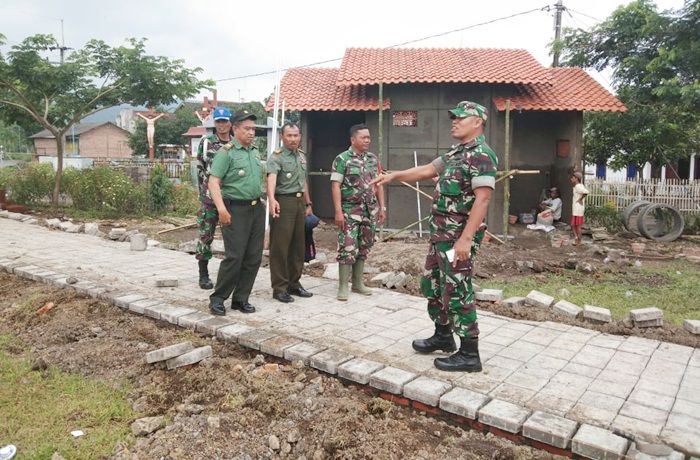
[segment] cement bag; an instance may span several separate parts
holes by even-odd
[[[537,225],[553,226],[553,215],[551,211],[549,210],[545,210],[537,215]]]

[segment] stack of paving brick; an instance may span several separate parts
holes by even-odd
[[[197,363],[206,358],[212,356],[212,350],[211,346],[207,346],[196,348],[189,342],[184,342],[152,351],[146,354],[146,362],[150,364],[165,361],[168,369],[174,369],[180,367]]]
[[[650,327],[658,327],[663,325],[663,311],[655,307],[649,307],[647,308],[636,309],[630,311],[630,317],[635,327],[643,328]]]

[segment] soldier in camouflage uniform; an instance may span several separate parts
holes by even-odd
[[[449,111],[452,122],[451,135],[460,143],[429,164],[383,176],[372,182],[380,185],[395,180],[412,182],[437,176],[430,221],[430,246],[426,260],[424,276],[421,281],[421,289],[428,301],[428,314],[435,324],[435,334],[429,338],[414,340],[412,345],[415,350],[422,353],[429,353],[439,350],[452,352],[457,349],[452,333],[456,333],[460,339],[460,349],[450,357],[435,359],[434,363],[438,370],[480,372],[482,368],[478,351],[478,329],[472,283],[473,262],[486,229],[484,222],[495,182],[497,163],[496,155],[486,143],[483,131],[487,116],[486,107],[464,100],[456,108]]]
[[[211,248],[219,218],[217,210],[208,190],[208,181],[212,162],[218,150],[231,140],[231,124],[230,120],[231,112],[228,108],[219,107],[214,110],[213,114],[215,126],[215,133],[203,137],[199,144],[197,152],[197,173],[200,207],[197,216],[199,235],[195,253],[199,268],[199,286],[203,289],[210,289],[214,287],[208,272],[208,263],[212,256]]]
[[[368,151],[371,140],[370,132],[366,125],[361,124],[350,127],[351,147],[337,156],[332,164],[331,189],[335,212],[335,222],[339,229],[338,242],[339,284],[337,300],[348,300],[348,282],[352,274],[352,291],[365,295],[371,295],[372,291],[363,284],[363,273],[365,261],[374,242],[377,220],[381,225],[385,218],[384,196],[383,187],[371,185],[371,181],[379,175],[381,170],[377,157]]]

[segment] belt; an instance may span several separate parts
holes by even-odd
[[[224,203],[228,205],[249,206],[254,206],[261,202],[261,198],[255,198],[247,200],[242,200],[225,198]]]
[[[286,197],[296,197],[298,198],[303,196],[303,193],[301,192],[298,192],[294,193],[285,193],[275,194],[275,196]]]

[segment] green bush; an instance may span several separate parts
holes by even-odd
[[[51,164],[45,163],[31,163],[24,168],[19,170],[14,170],[14,177],[9,180],[10,199],[14,202],[29,205],[39,204],[46,199],[50,199],[53,191],[55,177],[55,173]]]
[[[683,233],[685,234],[696,235],[700,234],[700,215],[686,215],[684,217],[685,225]]]
[[[614,203],[609,202],[602,206],[587,206],[585,212],[586,221],[593,226],[600,226],[605,227],[608,231],[613,233],[621,231],[624,229],[622,214],[618,211],[614,205]]]
[[[108,167],[97,167],[92,169],[78,170],[70,168],[64,172],[63,183],[63,190],[71,199],[76,209],[95,213],[105,217],[116,217],[126,215],[137,215],[142,213],[146,210],[147,196],[145,189],[140,187],[121,171],[112,169]]]
[[[161,213],[167,210],[171,205],[173,201],[173,192],[174,186],[166,174],[165,170],[162,166],[158,165],[153,168],[150,177],[150,198],[151,210],[157,213]]]
[[[182,216],[191,216],[196,214],[199,208],[199,199],[197,190],[191,186],[184,184],[174,186],[173,193],[173,202],[175,214]]]
[[[5,190],[9,190],[14,179],[17,175],[17,169],[13,167],[4,167],[0,169],[0,189]]]

